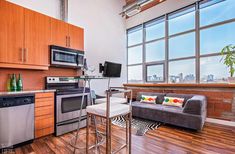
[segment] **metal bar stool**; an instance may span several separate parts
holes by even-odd
[[[121,90],[116,91],[112,91],[112,87],[106,92],[107,94],[107,102],[105,103],[95,105],[91,106],[87,106],[86,113],[87,111],[87,122],[86,141],[86,153],[88,153],[89,147],[89,134],[90,136],[89,130],[91,117],[95,116],[98,117],[106,119],[106,154],[116,153],[123,149],[123,148],[127,147],[128,153],[131,154],[131,128],[132,114],[131,109],[132,91],[130,90],[126,90],[122,88],[118,88]],[[112,151],[111,142],[111,132],[112,118],[118,117],[119,116],[125,116],[126,120],[126,144],[123,145],[115,151]],[[126,97],[127,101],[127,104],[122,104],[114,103],[110,102],[110,98],[113,94],[117,94],[118,93],[124,93]],[[129,95],[129,105],[128,102],[127,95]]]
[[[69,143],[74,149],[73,153],[75,153],[77,149],[86,149],[85,145],[84,147],[76,145],[77,142],[79,137],[84,134],[85,135],[84,133],[79,133],[80,129],[80,125],[82,118],[82,110],[81,110],[79,112],[79,117],[77,129],[76,131],[76,135],[72,137],[72,138]],[[85,77],[81,77],[77,78],[84,81],[83,92],[80,108],[80,109],[82,109],[82,107],[84,103],[84,98],[85,100],[84,96],[86,92],[86,87],[88,82],[88,87],[90,91],[89,93],[90,93],[89,95],[91,103],[90,105],[92,105],[94,104],[93,99],[91,87],[91,82],[90,84],[91,79],[103,79],[101,78],[97,78],[91,77],[93,78]],[[97,131],[96,125],[96,121],[95,117],[91,117],[94,118],[95,132],[92,133],[95,134],[96,140],[96,144],[88,148],[90,149],[96,147],[104,142],[103,141],[102,135],[101,133]],[[99,136],[101,139],[101,141],[98,140]]]

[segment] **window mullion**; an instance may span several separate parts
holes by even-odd
[[[169,76],[169,61],[168,63],[169,57],[169,35],[168,28],[169,30],[168,21],[168,16],[166,13],[165,18],[165,68],[164,66],[165,72],[164,70],[165,74],[164,76],[165,78],[165,82],[168,83],[169,81],[168,82]]]
[[[200,16],[199,11],[199,2],[197,2],[196,5],[196,9],[195,14],[196,12],[195,21],[195,25],[196,31],[195,33],[196,37],[195,41],[196,39],[196,67],[195,65],[196,69],[196,83],[200,83],[200,19],[198,18],[200,18],[199,14]]]

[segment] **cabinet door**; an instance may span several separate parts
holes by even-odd
[[[33,11],[26,9],[25,10],[25,42],[24,59],[24,63],[26,64],[37,65],[48,66],[49,64],[49,53],[50,37],[51,29],[50,24],[51,22],[49,17]]]
[[[51,33],[52,43],[54,45],[65,47],[68,47],[68,24],[62,21],[55,19],[51,19],[51,31],[52,29]]]
[[[75,49],[82,50],[83,52],[84,48],[84,29],[82,29],[82,28],[71,25],[69,25],[69,47]]]
[[[1,20],[0,27],[0,62],[5,63],[12,63],[17,64],[22,63],[23,59],[23,53],[22,48],[23,50],[24,30],[24,10],[23,8],[8,2],[1,0],[0,3],[0,22]]]

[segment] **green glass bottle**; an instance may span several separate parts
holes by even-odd
[[[11,85],[12,75],[10,74],[8,74],[7,85],[7,91],[11,91]]]
[[[22,78],[20,73],[17,81],[17,91],[22,91],[23,89],[23,83]]]
[[[16,79],[16,75],[14,74],[12,75],[11,84],[11,91],[16,91],[17,90]]]

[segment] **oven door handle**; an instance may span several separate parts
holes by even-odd
[[[57,126],[61,126],[71,124],[76,123],[80,120],[79,119],[75,119],[77,120],[69,121],[57,124]],[[87,119],[87,117],[86,116],[82,116],[81,119],[81,121],[83,121]]]
[[[65,95],[57,95],[56,97],[59,99],[72,97],[76,97],[81,96],[82,98],[83,94],[81,93],[79,94]],[[89,96],[89,93],[84,93],[84,96]]]

